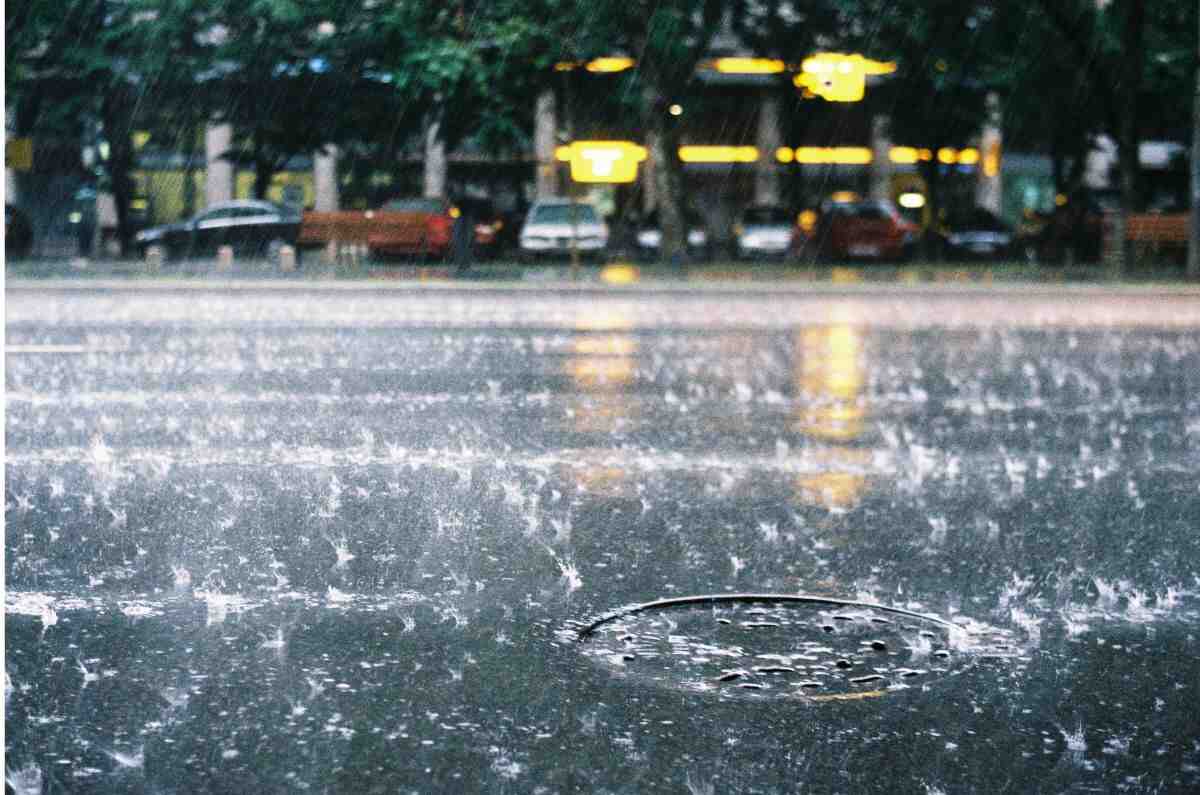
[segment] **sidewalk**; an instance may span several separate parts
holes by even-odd
[[[348,288],[420,287],[460,289],[489,288],[572,290],[710,289],[743,291],[900,289],[904,288],[965,289],[1013,288],[1017,290],[1067,286],[1168,288],[1200,293],[1200,284],[1186,280],[1182,269],[1145,270],[1119,277],[1097,264],[1069,268],[1012,263],[913,263],[902,265],[798,265],[782,263],[715,262],[678,267],[653,263],[612,262],[607,264],[585,264],[573,269],[567,262],[527,265],[508,262],[479,262],[462,271],[451,264],[361,262],[333,265],[316,262],[314,257],[293,271],[284,271],[268,260],[239,260],[223,268],[214,260],[171,262],[156,269],[142,260],[122,259],[98,260],[66,259],[32,260],[6,263],[6,283],[12,287],[66,282],[99,287],[101,282],[156,284],[175,286],[191,283],[212,288],[215,284],[307,287],[336,285]]]

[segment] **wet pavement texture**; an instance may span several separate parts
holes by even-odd
[[[127,288],[9,289],[6,326],[6,763],[13,792],[90,792],[1187,792],[1200,786],[1200,300],[1189,294],[1089,291],[657,294],[561,291]]]

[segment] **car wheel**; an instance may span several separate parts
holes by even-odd
[[[262,252],[271,262],[277,262],[283,248],[288,243],[280,238],[273,238],[267,242],[263,248]]]

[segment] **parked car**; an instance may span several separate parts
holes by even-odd
[[[964,212],[951,212],[935,232],[938,248],[943,258],[955,260],[1004,258],[1012,255],[1015,237],[1013,228],[1001,218],[986,209],[975,207]]]
[[[850,259],[901,260],[908,259],[914,253],[919,235],[919,227],[903,218],[896,207],[888,200],[864,200],[848,202],[828,202],[822,205],[811,235],[797,234],[797,246],[802,256],[814,256],[821,259]]]
[[[654,210],[646,214],[637,225],[634,238],[635,252],[641,259],[656,259],[659,255],[662,237],[658,211]],[[695,210],[686,209],[684,215],[687,230],[686,243],[689,255],[698,259],[707,259],[709,255],[709,236],[703,219]]]
[[[28,257],[32,250],[33,240],[32,226],[24,211],[14,205],[5,203],[5,259],[14,259]]]
[[[796,214],[783,207],[768,205],[754,205],[745,208],[734,227],[735,255],[740,259],[748,259],[764,257],[785,257],[791,248],[796,227]]]
[[[464,233],[458,222],[462,211],[450,200],[441,198],[405,197],[392,199],[384,203],[378,212],[366,212],[365,217],[374,221],[368,226],[367,245],[372,257],[382,257],[411,255],[446,258],[455,251],[456,243],[455,232]]]
[[[138,233],[135,239],[136,246],[143,257],[151,246],[160,246],[166,258],[174,258],[215,254],[219,247],[229,245],[237,253],[255,256],[274,256],[283,245],[295,245],[299,232],[301,217],[298,211],[269,202],[256,200],[236,200],[214,204],[192,218],[181,222],[148,228]]]
[[[585,256],[594,257],[601,255],[608,245],[609,230],[595,206],[587,202],[562,199],[539,200],[532,205],[526,218],[519,237],[520,254],[524,257],[549,256],[569,256],[573,247]]]

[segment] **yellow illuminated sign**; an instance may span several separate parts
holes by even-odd
[[[726,57],[715,59],[712,63],[713,68],[718,72],[730,74],[777,74],[783,72],[786,67],[783,61],[775,59],[740,57]]]
[[[795,85],[829,101],[840,102],[856,102],[863,99],[867,75],[890,74],[896,70],[896,64],[889,62],[880,62],[868,59],[859,54],[829,53],[818,53],[804,60],[801,67],[803,72],[794,78]]]
[[[756,147],[750,146],[705,146],[689,145],[680,147],[678,153],[681,160],[688,163],[749,163],[756,162],[760,156]]]
[[[604,73],[609,72],[619,72],[631,68],[634,64],[634,60],[630,58],[621,56],[612,56],[606,57],[596,58],[586,64],[587,71],[592,72]]]
[[[556,149],[556,159],[571,162],[571,178],[577,182],[600,183],[628,183],[636,180],[638,164],[646,159],[647,151],[644,147],[625,141],[576,141],[567,146],[561,146]]]
[[[33,164],[33,147],[31,138],[10,138],[5,141],[6,167],[19,171],[31,171]]]
[[[826,164],[863,165],[871,163],[873,159],[873,154],[871,148],[861,147],[799,147],[795,149],[794,158],[796,162],[804,164]]]

